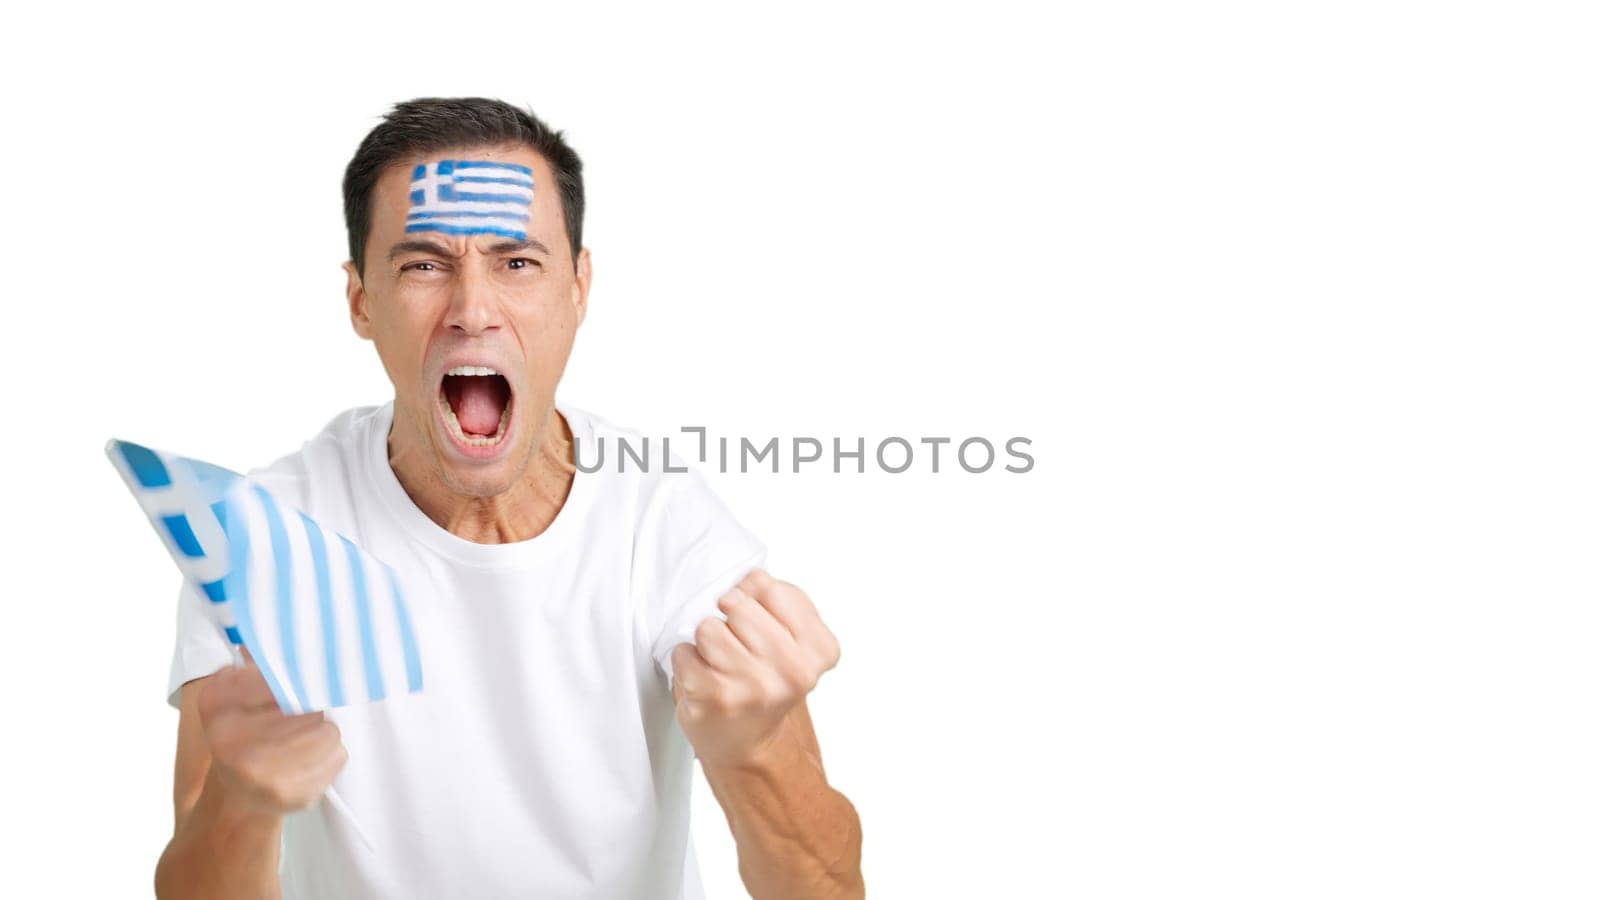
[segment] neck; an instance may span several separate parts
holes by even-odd
[[[398,417],[392,426],[388,440],[389,463],[404,490],[420,510],[442,528],[462,539],[483,544],[513,543],[537,537],[550,526],[566,501],[576,471],[571,429],[554,405],[548,410],[522,473],[509,488],[498,494],[481,496],[458,493],[443,481],[426,448],[426,442],[414,427],[403,429]],[[414,439],[410,446],[399,438],[409,431]]]

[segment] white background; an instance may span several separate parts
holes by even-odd
[[[100,453],[112,434],[245,468],[292,450],[343,407],[384,401],[388,382],[343,312],[340,177],[350,152],[391,102],[413,96],[483,94],[529,105],[570,137],[586,160],[596,287],[562,395],[654,435],[695,423],[729,435],[1031,437],[1032,473],[712,476],[726,502],[771,546],[774,571],[807,587],[843,643],[843,660],[812,696],[829,775],[864,818],[866,877],[873,897],[1593,897],[1600,893],[1597,610],[1600,162],[1596,30],[1573,3],[1263,3],[1023,6],[596,9],[584,4],[379,5],[242,12],[31,6],[8,13],[3,56],[5,345],[13,399],[5,435],[4,744],[6,896],[144,896],[168,831],[175,714],[161,702],[172,639],[173,570]],[[743,897],[723,816],[701,782],[693,825],[711,898]]]

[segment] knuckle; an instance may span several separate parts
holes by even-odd
[[[727,716],[735,714],[742,711],[745,702],[742,691],[733,685],[724,684],[710,693],[706,700],[707,706],[720,715]]]
[[[315,727],[315,745],[319,750],[326,752],[336,747],[342,747],[342,736],[337,726],[331,722],[323,722]]]
[[[673,681],[674,688],[680,697],[686,700],[699,700],[701,689],[698,679],[682,666],[675,666]]]
[[[754,694],[754,701],[759,707],[766,708],[781,705],[792,693],[792,689],[786,677],[780,676],[775,678],[762,681]]]
[[[821,673],[818,668],[811,666],[801,666],[792,671],[792,676],[787,683],[791,692],[790,699],[807,694],[814,688]]]
[[[830,669],[837,665],[842,655],[842,649],[838,640],[832,632],[825,630],[825,634],[823,658],[826,668]]]
[[[709,617],[700,622],[696,627],[695,631],[696,643],[713,639],[717,636],[722,625],[721,621],[713,617]]]
[[[682,681],[683,670],[690,667],[692,662],[690,658],[693,652],[691,644],[685,643],[679,643],[670,651],[669,656],[678,679]]]
[[[781,692],[780,699],[787,699],[797,694],[808,692],[815,685],[816,677],[808,666],[795,666],[784,669],[780,674],[781,678],[779,685]]]
[[[318,766],[318,770],[325,770],[326,774],[322,784],[323,788],[328,785],[350,759],[350,751],[340,743],[336,743],[329,750]],[[319,787],[317,793],[322,793]]]
[[[760,608],[757,604],[751,603],[737,605],[729,611],[725,622],[720,623],[722,628],[731,631],[734,624],[747,625],[754,623],[753,617]]]

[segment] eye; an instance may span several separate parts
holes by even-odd
[[[433,271],[435,267],[434,263],[430,262],[417,262],[402,266],[402,271],[414,270],[417,271]]]
[[[541,265],[537,260],[525,258],[514,258],[508,261],[508,266],[514,270],[519,270]]]

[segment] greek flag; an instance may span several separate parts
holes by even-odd
[[[497,234],[524,241],[533,193],[532,171],[528,167],[508,163],[462,160],[443,160],[419,165],[413,169],[406,232],[436,231],[448,234]]]
[[[247,647],[283,712],[292,714],[373,701],[422,690],[422,664],[400,580],[395,571],[343,536],[327,530],[306,514],[283,506],[259,485],[225,468],[114,439],[105,450],[185,576],[207,598],[208,613],[232,645]]]

